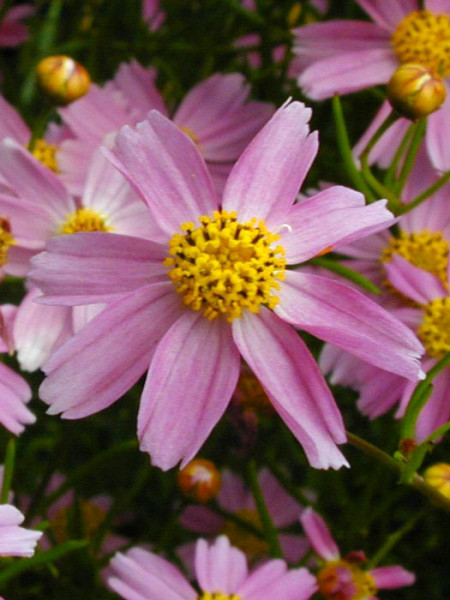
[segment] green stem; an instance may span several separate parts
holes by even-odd
[[[395,191],[400,196],[409,175],[414,165],[419,148],[425,134],[426,128],[426,118],[421,118],[416,125],[405,159],[400,175],[395,184]]]
[[[367,156],[363,156],[365,157],[361,157],[361,171],[366,181],[380,198],[385,198],[389,200],[389,206],[390,208],[398,206],[399,202],[397,195],[393,194],[390,189],[385,186],[373,175],[367,161]]]
[[[308,263],[316,266],[321,267],[338,274],[351,281],[370,292],[378,295],[381,294],[381,290],[366,277],[354,270],[333,260],[321,257],[316,257],[308,261]]]
[[[337,142],[344,165],[348,175],[355,187],[365,195],[368,202],[372,202],[376,200],[374,196],[355,164],[350,144],[344,117],[341,102],[339,96],[333,96],[332,105],[337,134]]]
[[[360,160],[368,158],[371,151],[379,140],[397,119],[399,117],[395,111],[391,110],[391,111],[383,122],[371,138],[364,149],[359,156]]]
[[[258,511],[261,521],[265,537],[269,545],[269,552],[272,558],[282,558],[283,556],[280,544],[278,539],[278,535],[265,501],[258,479],[257,468],[254,460],[251,460],[248,464],[247,470],[249,483],[251,488]]]
[[[398,148],[395,153],[394,157],[386,172],[384,182],[387,187],[391,187],[394,183],[399,163],[404,154],[405,151],[410,142],[415,129],[415,124],[411,123],[406,132]]]
[[[14,437],[11,437],[7,443],[6,454],[4,464],[3,482],[2,483],[0,502],[2,504],[8,503],[8,499],[11,488],[12,479],[13,477],[15,460],[16,448],[16,441]]]
[[[401,206],[396,212],[398,216],[399,215],[405,214],[415,208],[431,196],[442,187],[450,180],[450,171],[447,171],[444,175],[437,180],[434,184],[430,186],[414,199],[410,202]]]

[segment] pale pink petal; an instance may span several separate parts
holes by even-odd
[[[210,535],[216,535],[220,533],[224,523],[224,518],[220,516],[213,510],[207,506],[192,505],[187,507],[181,514],[179,521],[182,526],[187,529],[196,533]]]
[[[389,243],[392,237],[390,231],[382,231],[355,241],[348,245],[340,247],[339,253],[351,257],[357,258],[365,261],[378,262],[383,250]]]
[[[400,566],[394,565],[392,566],[388,566],[376,568],[371,570],[370,573],[374,579],[375,585],[378,589],[394,589],[414,584],[416,578],[415,577],[414,573],[408,571]]]
[[[425,406],[420,413],[416,425],[415,438],[420,442],[430,435],[434,430],[448,422],[450,419],[450,368],[448,366],[433,379],[433,391]]]
[[[337,54],[326,59],[317,61],[303,71],[298,79],[298,83],[306,95],[315,100],[325,99],[337,94],[342,95],[358,91],[374,85],[386,83],[396,68],[398,63],[391,49],[388,45],[385,49],[369,49]]]
[[[310,549],[310,545],[308,541],[304,536],[300,535],[284,533],[279,533],[279,541],[283,556],[288,564],[298,564]]]
[[[395,2],[386,2],[386,0],[356,0],[359,5],[372,17],[377,24],[391,32],[393,32],[400,22],[410,13],[416,10],[419,8],[417,0],[395,0]]]
[[[361,385],[360,392],[360,396],[357,404],[359,411],[373,419],[387,412],[399,401],[403,394],[409,381],[392,373],[377,369],[373,366],[373,371],[367,381]]]
[[[199,216],[211,214],[218,206],[210,177],[205,164],[192,141],[171,122],[158,112],[152,111],[149,115],[148,120],[141,123],[134,129],[125,126],[117,136],[116,146],[112,153],[108,155],[117,168],[121,170],[149,206],[161,229],[170,235],[177,231],[182,223],[196,221]]]
[[[202,590],[212,592],[221,592],[224,594],[235,594],[247,577],[247,562],[244,553],[238,549],[231,546],[228,538],[220,535],[214,543],[210,545],[204,540],[198,540],[196,550],[195,566],[198,582]]]
[[[271,600],[278,598],[285,600],[308,600],[317,589],[316,578],[305,569],[295,569],[287,571],[284,561],[273,560],[262,566],[254,571],[239,590],[237,595],[248,600]],[[283,573],[280,567],[283,567]]]
[[[11,138],[19,143],[20,145],[24,146],[29,143],[30,135],[30,130],[20,115],[13,106],[6,101],[4,97],[0,95],[0,112],[1,116],[0,123],[0,140],[7,138]]]
[[[217,499],[220,506],[226,510],[231,512],[235,512],[248,507],[247,504],[249,493],[242,480],[238,475],[227,469],[222,472],[222,485]]]
[[[232,340],[229,324],[219,319],[209,321],[200,313],[188,310],[171,328],[158,345],[150,367],[141,401],[138,419],[138,433],[141,450],[149,452],[153,464],[165,470],[174,466],[182,459],[182,467],[189,462],[200,448],[226,409],[237,382],[240,368],[239,354]]]
[[[0,363],[0,403],[1,407],[0,414],[0,423],[7,429],[16,435],[18,435],[24,431],[24,426],[35,422],[36,418],[25,405],[30,401],[32,396],[32,392],[26,381],[17,373],[4,364]]]
[[[280,317],[295,326],[348,351],[378,367],[398,374],[410,379],[417,379],[421,374],[419,358],[423,352],[422,345],[408,328],[377,304],[358,291],[340,282],[324,277],[292,271],[287,271],[278,294],[280,301],[275,310]]]
[[[322,558],[327,561],[339,560],[340,556],[339,550],[323,518],[310,508],[306,508],[300,516],[300,521],[307,536],[315,552]]]
[[[168,253],[163,246],[143,239],[103,232],[85,232],[76,234],[57,236],[48,243],[46,251],[32,259],[33,268],[30,272],[30,279],[44,294],[43,302],[47,304],[61,304],[65,305],[90,304],[109,302],[152,282],[163,279],[167,280],[162,262]]]
[[[40,396],[50,407],[48,412],[53,415],[62,412],[66,418],[80,418],[106,408],[128,390],[144,372],[150,363],[156,345],[163,335],[180,313],[180,302],[171,283],[159,283],[142,288],[111,305],[91,321],[76,335],[55,353],[44,367],[44,371],[48,374],[40,389]]]
[[[144,118],[149,110],[155,109],[163,114],[167,115],[167,110],[163,99],[155,85],[155,81],[157,74],[156,70],[152,67],[147,69],[133,59],[130,63],[122,63],[119,68],[114,78],[113,82],[128,101],[132,109],[139,112],[140,118]]]
[[[301,263],[324,251],[334,249],[375,232],[380,229],[385,229],[395,222],[392,214],[386,208],[386,200],[381,200],[369,205],[365,204],[364,196],[358,192],[341,186],[334,186],[324,190],[313,196],[294,205],[285,217],[287,226],[280,230],[280,244],[284,247],[288,264]]]
[[[316,155],[318,147],[317,132],[310,134],[308,122],[312,111],[297,101],[282,106],[249,145],[238,160],[230,175],[224,191],[223,208],[228,211],[237,211],[239,220],[246,221],[256,217],[267,219],[268,226],[280,225],[283,217],[295,200],[301,185]]]
[[[18,509],[8,504],[4,504],[0,506],[0,555],[9,556],[20,556],[31,557],[34,553],[34,549],[38,540],[42,536],[42,532],[34,531],[20,527],[18,526],[24,521],[24,517]]]
[[[341,416],[332,396],[317,366],[305,344],[292,328],[267,309],[262,309],[257,316],[247,312],[233,322],[233,336],[243,357],[260,381],[279,414],[302,445],[311,465],[317,468],[339,468],[347,463],[335,443],[343,443],[346,438]]]
[[[447,99],[441,107],[436,111],[429,115],[428,119],[426,137],[426,146],[433,166],[440,171],[444,172],[450,169],[450,85],[447,83]]]
[[[430,10],[436,13],[450,13],[450,4],[449,0],[425,0],[425,7]]]
[[[285,527],[296,522],[301,506],[296,500],[289,495],[274,476],[266,469],[262,469],[258,475],[258,480],[268,509],[276,526],[280,528]]]
[[[417,267],[412,264],[399,255],[394,255],[390,262],[384,264],[386,273],[391,284],[400,292],[420,304],[425,304],[434,299],[447,296],[447,291],[441,281],[433,274]]]
[[[0,194],[0,214],[10,222],[12,235],[19,246],[24,246],[28,249],[39,250],[43,249],[47,240],[58,232],[58,224],[53,215],[44,207],[39,205],[38,201],[33,202],[25,201],[12,195]],[[15,249],[15,246],[10,248],[10,252]]]

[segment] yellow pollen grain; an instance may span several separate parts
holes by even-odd
[[[241,600],[240,596],[236,594],[225,594],[221,592],[203,592],[198,596],[197,596],[196,600]]]
[[[319,590],[327,600],[366,600],[374,596],[377,591],[374,580],[371,574],[365,571],[357,564],[344,559],[340,559],[336,561],[327,562],[317,575],[317,581]]]
[[[66,219],[59,229],[59,234],[72,234],[80,232],[109,232],[113,231],[113,228],[107,224],[107,219],[105,216],[91,208],[80,208],[75,211],[67,215]]]
[[[218,317],[223,317],[230,321],[241,316],[244,309],[257,314],[262,305],[272,309],[278,304],[278,298],[273,292],[280,289],[279,280],[283,279],[286,264],[283,247],[273,245],[280,237],[267,231],[264,221],[253,218],[250,222],[238,223],[235,212],[215,211],[212,217],[204,216],[199,218],[200,225],[196,227],[193,223],[184,223],[181,227],[182,233],[175,233],[169,243],[169,256],[164,260],[164,265],[170,268],[168,274],[185,305],[196,311],[201,311],[207,319],[212,320]]]
[[[423,321],[418,330],[418,335],[428,353],[431,357],[439,359],[443,357],[446,353],[450,352],[450,297],[435,299],[423,307],[424,311]]]
[[[397,254],[407,260],[413,265],[426,271],[438,277],[444,285],[447,285],[447,268],[449,256],[449,243],[443,236],[442,232],[432,232],[426,229],[421,232],[409,233],[401,231],[398,237],[392,237],[388,246],[384,249],[380,260],[385,263],[392,260],[393,255]]]
[[[418,63],[429,68],[437,74],[443,76],[450,75],[450,15],[444,13],[436,14],[428,10],[419,10],[411,13],[402,20],[391,37],[391,43],[395,53],[401,63]]]
[[[8,219],[4,217],[0,217],[0,266],[7,264],[9,251],[10,246],[15,245],[16,243],[11,233],[10,223]]]
[[[37,139],[34,143],[33,149],[31,151],[35,158],[41,162],[45,166],[54,172],[58,174],[58,167],[56,157],[57,146],[53,144],[48,144],[45,140],[41,139]]]

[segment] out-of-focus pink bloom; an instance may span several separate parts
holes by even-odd
[[[160,0],[143,0],[142,5],[142,17],[149,27],[150,31],[156,31],[160,28],[164,21],[166,17],[165,12],[161,9],[160,4]]]
[[[51,357],[45,367],[48,377],[40,388],[41,398],[51,405],[48,412],[76,419],[106,408],[128,390],[148,368],[138,416],[138,431],[141,449],[150,453],[154,464],[166,470],[181,461],[184,466],[195,455],[227,407],[239,376],[241,355],[262,384],[275,409],[301,443],[311,464],[318,468],[336,468],[348,464],[336,445],[346,441],[341,415],[310,352],[293,327],[297,327],[335,343],[380,366],[414,380],[421,375],[418,359],[423,348],[412,333],[383,309],[352,288],[323,277],[285,269],[285,264],[298,264],[324,251],[388,226],[393,220],[383,200],[366,207],[362,194],[337,185],[294,205],[299,189],[318,149],[317,135],[309,132],[310,109],[295,101],[280,108],[243,153],[230,174],[221,203],[217,200],[207,168],[194,143],[156,110],[135,129],[124,127],[117,137],[115,150],[109,156],[143,197],[160,231],[158,243],[125,236],[97,233],[60,237],[49,242],[47,252],[35,258],[34,282],[45,292],[44,302],[69,305],[102,302],[129,293],[108,307]]]
[[[258,537],[236,523],[229,521],[207,506],[191,505],[184,510],[180,517],[180,522],[185,528],[197,533],[214,537],[221,533],[225,533],[233,545],[241,549],[251,561],[267,558],[268,550],[267,542],[262,537]],[[236,515],[262,531],[262,528],[252,493],[247,489],[242,479],[226,469],[222,474],[222,487],[217,499],[218,505],[224,510]],[[302,507],[286,492],[268,470],[264,469],[258,473],[258,478],[265,501],[275,526],[279,529],[287,527],[297,521],[299,512]],[[301,559],[309,547],[303,536],[280,532],[279,539],[283,551],[283,555],[288,563],[296,563]],[[188,563],[188,559],[193,556],[193,544],[188,544],[179,549],[183,562]]]
[[[338,94],[351,93],[374,85],[387,83],[399,64],[407,62],[419,63],[430,68],[445,77],[450,76],[450,59],[446,46],[450,33],[450,0],[424,0],[424,10],[420,10],[419,0],[395,0],[388,2],[381,0],[357,0],[358,4],[370,15],[374,22],[341,20],[306,25],[295,30],[295,63],[299,77],[298,82],[308,96],[318,100]],[[427,149],[434,166],[443,171],[450,169],[450,100],[449,87],[447,83],[447,99],[439,110],[429,115],[426,138]],[[399,145],[410,122],[405,119],[399,119],[379,142],[370,156],[372,160],[379,160],[382,166],[388,165]],[[357,149],[364,146],[372,131],[376,129],[389,110],[387,102]]]
[[[28,35],[27,26],[21,21],[33,14],[34,10],[30,4],[24,4],[22,5],[13,7],[7,10],[0,26],[0,46],[5,47],[14,47],[24,42]],[[3,0],[0,0],[0,9],[3,4]]]
[[[108,586],[126,600],[206,600],[217,596],[223,600],[272,600],[277,597],[286,600],[307,600],[316,590],[314,577],[304,568],[288,570],[284,560],[271,560],[249,573],[245,556],[239,549],[232,547],[226,536],[221,536],[210,546],[205,540],[199,539],[196,547],[195,568],[200,594],[193,588],[181,571],[164,559],[141,548],[133,548],[123,554],[119,553],[111,560],[107,580]]]
[[[306,508],[300,517],[300,521],[313,548],[321,560],[320,567],[317,576],[318,589],[327,600],[376,600],[375,595],[379,589],[392,589],[412,585],[415,581],[415,575],[398,565],[376,568],[365,572],[363,565],[366,559],[364,552],[359,551],[348,553],[345,557],[341,557],[339,550],[324,520],[310,508]]]
[[[167,115],[168,111],[154,83],[156,73],[154,69],[146,69],[135,61],[128,64],[122,64],[113,81],[101,88],[93,84],[85,97],[58,111],[76,138],[62,143],[58,152],[58,163],[61,169],[61,175],[73,193],[80,194],[86,174],[86,169],[93,151],[102,143],[112,148],[117,131],[124,125],[134,125],[144,119],[150,109],[155,109]],[[210,169],[218,190],[221,190],[232,165],[249,141],[267,121],[273,112],[273,106],[262,102],[249,101],[250,88],[246,84],[242,75],[236,73],[227,75],[215,74],[194,87],[186,96],[172,116],[174,123],[194,141]]]
[[[34,553],[37,542],[42,537],[42,532],[30,530],[19,526],[24,521],[24,517],[20,511],[12,505],[6,504],[0,506],[0,555],[5,556],[10,556],[31,557]]]

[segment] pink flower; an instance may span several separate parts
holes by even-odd
[[[108,586],[126,600],[208,600],[212,598],[223,600],[272,600],[277,597],[286,600],[307,600],[316,590],[314,578],[305,568],[288,570],[283,560],[271,560],[249,573],[245,556],[241,551],[233,547],[225,536],[220,536],[211,546],[204,540],[198,540],[196,548],[195,567],[200,594],[191,585],[183,574],[174,566],[164,559],[141,548],[133,548],[123,554],[119,553],[111,560],[107,580]]]
[[[41,398],[51,405],[49,412],[77,419],[107,407],[129,389],[149,367],[138,416],[138,431],[141,449],[150,453],[154,464],[167,470],[181,460],[184,466],[195,455],[227,407],[239,376],[241,355],[262,384],[275,409],[301,443],[311,464],[317,468],[339,467],[348,463],[335,445],[346,441],[342,418],[312,356],[293,327],[298,327],[336,344],[381,367],[415,380],[420,374],[418,358],[423,349],[412,333],[384,310],[352,288],[326,278],[285,269],[285,265],[302,263],[318,253],[390,225],[392,216],[385,208],[385,200],[365,207],[362,195],[346,188],[332,187],[303,202],[293,205],[300,186],[316,154],[318,145],[316,134],[309,134],[308,121],[312,112],[297,101],[281,107],[242,154],[229,176],[221,204],[217,200],[206,166],[192,141],[156,110],[134,130],[126,127],[120,131],[111,158],[143,197],[161,232],[157,242],[99,233],[65,236],[50,241],[47,252],[36,258],[34,280],[47,297],[46,303],[82,304],[100,302],[128,292],[126,296],[106,308],[51,358],[44,368],[48,376],[41,387]]]
[[[447,41],[450,36],[450,0],[424,0],[424,10],[419,10],[419,0],[357,0],[358,4],[370,15],[374,22],[344,20],[310,24],[294,30],[296,38],[295,51],[297,55],[295,63],[299,73],[298,82],[308,96],[317,100],[327,98],[337,94],[346,94],[379,84],[386,84],[399,64],[406,62],[420,63],[447,77],[450,73],[450,59],[447,48]],[[434,166],[444,171],[450,168],[450,128],[450,93],[440,109],[429,116],[426,137],[427,149]],[[379,143],[371,160],[380,159],[383,167],[389,162],[396,150],[409,123],[406,119],[399,119]],[[386,103],[371,130],[375,129],[389,109]],[[360,145],[371,135],[368,131]]]
[[[142,0],[142,17],[147,23],[151,31],[157,31],[161,26],[165,19],[165,12],[160,9],[160,0]]]
[[[415,575],[399,566],[391,566],[372,569],[368,571],[363,570],[362,565],[367,559],[362,551],[348,553],[345,557],[341,557],[339,550],[324,520],[310,508],[306,508],[300,517],[301,523],[310,542],[318,556],[322,559],[317,578],[319,590],[327,600],[376,600],[375,595],[379,589],[392,589],[412,585],[415,581]]]
[[[180,517],[181,524],[187,529],[203,535],[215,536],[221,533],[226,533],[231,542],[245,552],[248,558],[253,561],[266,557],[268,552],[267,542],[222,516],[207,506],[191,505],[184,510]],[[246,488],[243,479],[226,469],[222,474],[222,486],[217,499],[218,505],[224,510],[234,514],[261,530],[261,525],[257,510],[252,493]],[[302,507],[287,493],[269,471],[263,469],[258,473],[258,478],[266,504],[275,526],[280,529],[287,527],[295,523]],[[295,534],[280,532],[279,537],[284,556],[288,563],[297,563],[309,548],[303,537]],[[188,544],[179,549],[186,564],[193,553],[192,544]]]
[[[24,517],[18,509],[11,505],[6,504],[0,505],[0,555],[5,556],[13,556],[30,557],[34,554],[34,550],[38,540],[42,536],[42,532],[30,530],[19,526],[24,521]]]
[[[8,9],[0,25],[0,46],[7,47],[14,47],[24,42],[28,35],[27,28],[21,21],[35,12],[33,8],[30,4],[24,4],[22,5],[13,7]],[[0,9],[3,4],[3,0],[0,3]]]

